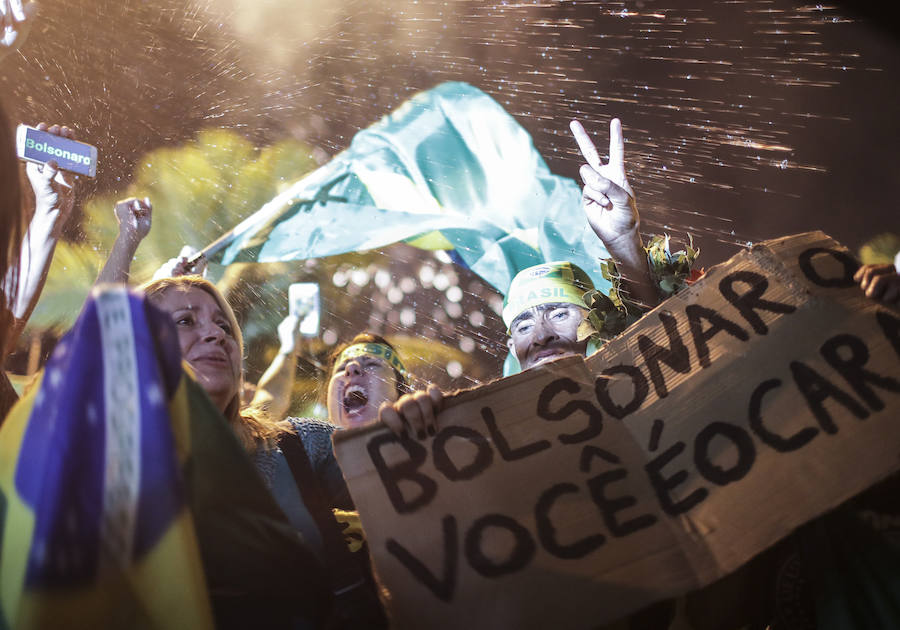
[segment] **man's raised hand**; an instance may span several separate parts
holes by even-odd
[[[579,121],[575,120],[571,121],[570,128],[587,163],[581,166],[580,174],[584,183],[582,205],[592,229],[608,248],[615,249],[618,242],[627,239],[633,240],[639,226],[639,217],[634,199],[634,193],[626,178],[624,162],[624,141],[620,119],[613,119],[610,123],[610,142],[609,147],[610,159],[607,164],[603,164],[595,145]]]

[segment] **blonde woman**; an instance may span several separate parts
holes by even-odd
[[[261,410],[241,405],[243,339],[233,311],[214,285],[199,276],[181,276],[155,280],[141,286],[151,304],[170,315],[175,325],[183,359],[192,370],[197,381],[223,416],[255,464],[258,471],[291,525],[298,531],[304,541],[331,573],[338,627],[345,623],[357,627],[379,627],[383,625],[383,615],[364,567],[364,558],[350,557],[331,509],[350,510],[353,505],[331,447],[331,433],[336,429],[332,424],[310,419],[272,419]]]

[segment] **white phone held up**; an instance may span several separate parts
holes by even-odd
[[[288,296],[289,302],[289,314],[296,316],[301,318],[300,333],[306,337],[315,337],[319,336],[320,318],[320,298],[319,285],[315,283],[294,283],[289,286]]]

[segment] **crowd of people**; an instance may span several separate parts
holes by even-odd
[[[242,371],[244,352],[241,330],[230,305],[217,288],[182,258],[137,288],[151,306],[170,316],[186,368],[235,436],[290,525],[319,562],[309,570],[318,571],[334,596],[326,619],[298,604],[264,602],[210,589],[217,627],[387,627],[389,623],[382,609],[350,495],[332,451],[332,432],[379,421],[405,439],[424,439],[437,430],[445,394],[433,384],[418,384],[405,367],[403,358],[387,339],[362,331],[334,352],[329,370],[325,398],[328,421],[287,417],[289,396],[299,349],[299,317],[291,314],[279,327],[280,351],[258,385],[248,389]],[[605,163],[581,123],[573,122],[570,128],[585,160],[580,172],[584,185],[580,210],[614,261],[620,279],[616,288],[617,302],[608,301],[620,327],[584,330],[589,308],[583,297],[595,289],[587,273],[568,261],[551,261],[519,271],[506,292],[502,315],[511,355],[524,371],[566,355],[584,355],[664,300],[641,240],[640,216],[626,174],[622,125],[617,118],[610,123],[609,161]],[[38,300],[61,228],[72,213],[75,181],[53,161],[43,164],[29,163],[24,167],[36,201],[33,216],[25,215],[12,126],[0,109],[0,229],[2,296],[0,310],[3,357],[7,355]],[[152,225],[152,200],[129,198],[114,207],[120,230],[97,281],[99,285],[129,283],[130,262]],[[900,272],[892,265],[861,265],[855,279],[868,297],[900,305]],[[4,2],[5,46],[20,46],[23,37],[15,37],[27,17]],[[0,378],[0,415],[5,416],[17,400],[7,377]],[[70,127],[40,123],[37,128],[69,139],[76,135]],[[663,628],[670,620],[665,613],[654,622]]]

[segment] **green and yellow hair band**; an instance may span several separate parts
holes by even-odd
[[[408,372],[396,352],[391,348],[383,344],[372,342],[368,342],[350,345],[340,353],[334,363],[334,368],[333,373],[337,371],[340,367],[350,360],[363,356],[369,356],[377,358],[384,361],[399,373],[404,380],[408,380]]]

